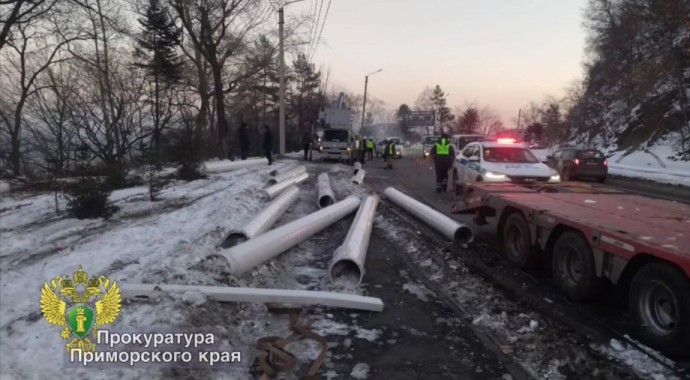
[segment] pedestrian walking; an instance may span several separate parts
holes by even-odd
[[[250,148],[250,142],[248,136],[247,127],[247,123],[242,122],[239,128],[238,133],[238,137],[240,148],[240,152],[241,160],[246,160],[248,156],[249,146]]]
[[[389,140],[386,146],[385,151],[385,156],[386,168],[389,169],[393,169],[393,163],[395,155],[395,144],[394,140]]]
[[[273,161],[272,156],[273,142],[273,138],[272,134],[268,125],[264,125],[264,137],[263,146],[265,155],[268,160],[270,166],[271,165]]]
[[[309,157],[309,151],[311,147],[311,138],[309,132],[305,132],[303,136],[301,141],[303,150],[304,150],[304,160],[307,161]]]

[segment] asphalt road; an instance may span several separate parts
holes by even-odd
[[[580,304],[572,303],[560,294],[551,283],[548,272],[548,264],[529,273],[514,268],[500,256],[500,246],[495,237],[495,225],[491,220],[487,226],[478,227],[471,220],[471,215],[449,214],[452,218],[471,226],[478,238],[472,249],[464,250],[461,255],[454,256],[487,281],[501,289],[507,297],[524,307],[540,312],[552,321],[554,325],[563,328],[563,334],[575,333],[576,339],[587,344],[608,342],[612,339],[627,339],[630,344],[637,344],[626,336],[632,336],[631,319],[618,299],[624,299],[613,287],[606,290],[608,294],[593,304]],[[435,188],[435,175],[432,161],[421,159],[421,153],[408,148],[404,157],[400,160],[396,160],[392,170],[386,170],[381,159],[365,163],[363,167],[366,171],[365,185],[380,194],[389,185],[446,214],[450,213],[451,199],[450,193],[436,193]],[[687,189],[657,184],[652,187],[642,181],[613,178],[607,186],[639,194],[652,195],[677,201],[688,201]],[[687,376],[690,365],[686,362],[677,362],[681,377]],[[419,225],[413,218],[402,215],[407,222]],[[501,358],[501,352],[496,355]]]

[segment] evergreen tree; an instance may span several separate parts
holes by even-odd
[[[139,59],[137,66],[145,69],[147,74],[152,79],[153,111],[154,124],[152,141],[158,153],[160,142],[160,135],[167,121],[164,116],[165,112],[162,108],[162,100],[163,94],[169,92],[174,85],[180,80],[182,63],[177,48],[181,42],[182,30],[169,18],[167,9],[157,0],[149,0],[148,4],[142,17],[138,20],[142,27],[142,31],[136,39],[135,57]]]
[[[398,121],[398,124],[404,136],[404,138],[409,139],[410,135],[408,117],[411,112],[411,108],[406,104],[401,104],[396,111],[395,115]]]
[[[432,92],[430,96],[430,101],[433,105],[436,112],[437,118],[439,122],[439,127],[442,129],[446,124],[454,119],[454,116],[451,111],[449,107],[447,107],[447,101],[446,96],[444,92],[439,85],[436,85]]]
[[[458,123],[460,131],[460,133],[467,134],[471,134],[476,133],[477,128],[480,122],[479,111],[474,107],[468,107],[462,114]]]

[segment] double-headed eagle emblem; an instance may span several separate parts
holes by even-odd
[[[95,327],[101,326],[113,323],[119,314],[121,307],[121,299],[120,290],[116,283],[103,276],[88,278],[88,274],[80,266],[70,279],[68,275],[64,276],[58,276],[46,283],[42,289],[40,303],[42,314],[49,323],[62,327],[61,337],[66,340],[73,337],[66,345],[68,352],[77,349],[84,351],[95,351],[95,344],[89,338],[95,331]]]

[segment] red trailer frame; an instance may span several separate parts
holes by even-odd
[[[525,267],[535,248],[549,255],[555,262],[553,268],[555,278],[563,283],[562,287],[570,297],[576,300],[586,299],[584,290],[577,292],[569,288],[567,281],[574,283],[580,280],[575,276],[571,280],[555,265],[563,265],[563,272],[567,272],[566,264],[561,263],[564,245],[555,246],[563,235],[570,231],[569,244],[577,246],[572,240],[585,239],[587,244],[580,244],[585,256],[592,256],[595,278],[586,280],[590,282],[604,278],[628,288],[637,286],[636,277],[642,269],[653,263],[663,263],[675,282],[666,287],[682,289],[671,293],[680,310],[670,311],[683,316],[681,323],[690,324],[690,241],[690,205],[625,193],[601,186],[575,183],[563,183],[529,188],[510,183],[492,183],[478,182],[470,184],[455,184],[459,190],[452,206],[452,213],[476,213],[475,223],[486,224],[486,217],[497,217],[497,235],[503,240],[507,258],[518,266]],[[686,351],[690,351],[690,327],[685,327],[681,335]],[[641,339],[665,351],[676,352],[662,343],[645,337]],[[516,239],[521,245],[511,245],[510,239]],[[643,280],[653,281],[648,273]],[[629,301],[638,301],[630,296]],[[511,258],[511,252],[518,252]]]

